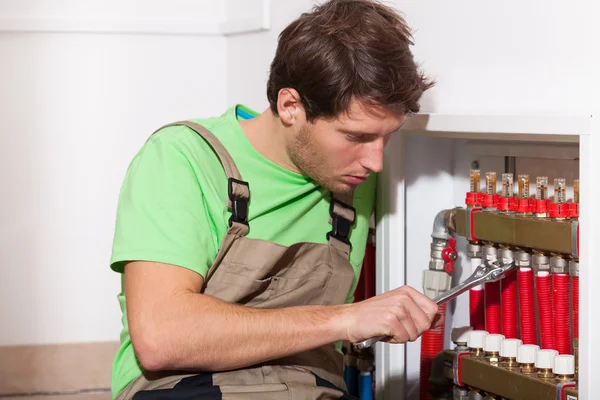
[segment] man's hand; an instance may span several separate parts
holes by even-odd
[[[404,286],[378,296],[348,306],[342,319],[346,332],[347,340],[354,343],[375,337],[386,336],[391,343],[404,343],[410,341],[414,341],[426,331],[431,328],[439,326],[445,322],[437,316],[438,305],[429,298],[410,287]]]
[[[302,306],[273,309],[257,309],[228,303],[199,293],[203,283],[202,277],[194,272],[177,266],[150,262],[139,261],[126,264],[125,272],[125,287],[129,329],[133,346],[141,364],[146,370],[189,370],[220,371],[240,368],[305,351],[323,345],[346,339],[355,342],[378,336],[387,336],[391,342],[400,343],[415,339],[432,326],[438,306],[426,297],[410,287],[404,287],[356,304],[333,306]]]

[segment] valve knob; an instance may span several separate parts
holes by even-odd
[[[500,356],[506,358],[510,357],[511,358],[516,358],[518,353],[518,347],[522,345],[522,341],[518,339],[506,339],[501,342],[500,352]]]
[[[557,375],[575,375],[575,370],[574,355],[559,355],[554,358],[554,362],[553,373]]]
[[[468,336],[469,332],[473,330],[473,328],[469,326],[465,326],[463,327],[456,327],[452,329],[451,335],[451,339],[453,343],[458,344],[462,344],[466,345],[468,341]]]
[[[474,331],[470,331],[468,335],[467,346],[472,349],[483,349],[485,337],[489,334],[487,331],[477,330],[472,330]]]
[[[517,357],[516,361],[521,364],[534,364],[536,359],[536,352],[540,349],[539,346],[530,344],[525,344],[518,347]]]
[[[446,273],[451,274],[454,268],[454,263],[458,257],[458,254],[456,250],[456,239],[451,237],[448,241],[447,246],[443,249],[442,254],[442,259],[444,260]]]
[[[541,369],[552,369],[554,366],[554,358],[558,355],[558,351],[549,349],[546,349],[537,351],[536,356],[535,367]]]
[[[505,338],[505,336],[500,334],[490,334],[485,337],[484,342],[484,346],[483,348],[485,352],[494,352],[499,353],[500,351],[500,347],[501,343]]]

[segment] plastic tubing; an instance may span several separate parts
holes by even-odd
[[[535,278],[536,286],[538,308],[540,324],[541,347],[544,349],[552,349],[556,350],[554,343],[553,310],[552,312],[552,276],[547,272],[543,271],[538,273]]]
[[[531,268],[523,267],[518,272],[519,309],[521,334],[521,339],[524,344],[537,344],[535,305],[534,280],[533,275],[533,271]]]
[[[428,393],[429,391],[429,378],[430,378],[433,361],[437,354],[444,350],[444,323],[439,327],[431,329],[423,334],[421,338],[420,378],[420,400],[426,400],[431,398]],[[446,312],[446,308],[447,304],[443,304],[438,309],[438,314],[444,316]]]
[[[573,276],[575,277],[571,277],[572,287],[572,301],[573,323],[573,334],[574,338],[579,339],[579,277]]]
[[[569,288],[570,278],[568,274],[562,273],[554,273],[552,276],[553,295],[552,299],[552,303],[554,315],[554,333],[555,349],[561,354],[571,354],[570,328],[569,299]]]
[[[517,273],[511,270],[506,277],[501,281],[502,293],[501,297],[502,319],[502,334],[507,338],[515,339],[518,338],[517,304]]]
[[[502,334],[501,325],[501,290],[500,281],[489,283],[485,283],[485,319],[486,331],[490,334]]]
[[[472,326],[474,330],[485,330],[485,324],[484,291],[482,286],[477,286],[469,291],[469,299],[470,321],[470,326]],[[475,269],[475,268],[481,264],[482,260],[481,258],[471,258],[472,268],[472,273]]]

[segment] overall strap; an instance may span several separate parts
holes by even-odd
[[[248,219],[248,205],[250,198],[249,184],[243,180],[236,165],[228,152],[218,138],[211,132],[203,126],[197,123],[189,121],[178,121],[161,127],[159,130],[171,126],[185,126],[193,130],[209,144],[219,159],[224,169],[228,179],[228,200],[227,207],[231,209],[232,215],[229,221],[229,230],[240,235],[245,235],[249,232]]]
[[[329,221],[332,226],[332,230],[327,233],[327,238],[330,245],[336,248],[349,257],[352,246],[349,238],[356,219],[356,211],[352,205],[354,192],[340,194],[332,194],[330,206],[330,217]]]

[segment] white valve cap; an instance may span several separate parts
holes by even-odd
[[[535,367],[539,369],[553,369],[554,365],[554,358],[558,355],[558,351],[549,349],[546,349],[537,351],[536,356]]]
[[[483,348],[485,352],[494,352],[499,353],[500,349],[500,345],[503,339],[504,341],[505,337],[506,336],[499,334],[490,334],[486,336],[485,337],[484,342],[484,346]]]
[[[539,346],[530,344],[520,345],[517,351],[517,362],[521,364],[534,364],[536,359],[536,353],[540,348]]]
[[[553,373],[557,375],[575,375],[575,364],[573,355],[557,355],[554,359]]]
[[[477,330],[473,330],[468,333],[468,337],[467,346],[472,349],[483,349],[484,345],[484,338],[489,334],[487,331]]]
[[[500,351],[500,356],[508,358],[508,357],[512,358],[516,358],[518,353],[518,347],[522,345],[522,341],[518,339],[506,339],[501,342]]]
[[[473,328],[469,326],[465,326],[461,327],[456,327],[452,329],[451,337],[451,341],[454,343],[465,343],[465,345],[468,341],[468,336],[469,332],[473,330]]]

